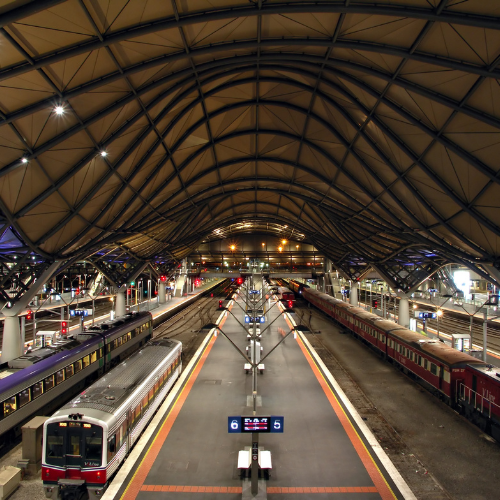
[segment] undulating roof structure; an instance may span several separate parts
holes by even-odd
[[[0,0],[0,206],[4,239],[44,261],[71,262],[119,247],[138,260],[181,259],[217,229],[244,222],[248,228],[286,226],[322,251],[345,274],[358,277],[369,266],[386,271],[411,264],[428,273],[449,262],[462,263],[495,280],[500,254],[500,3],[496,0],[288,0],[284,2],[272,0]]]

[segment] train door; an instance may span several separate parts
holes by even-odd
[[[128,454],[131,448],[131,435],[133,418],[132,417],[132,411],[134,410],[129,410],[127,411],[126,420],[127,429],[126,436],[127,444],[126,453]]]
[[[477,397],[476,399],[477,387],[477,377],[478,376],[474,375],[472,377],[472,392],[470,398],[471,396],[472,403],[474,407],[475,409],[476,407],[476,403]]]
[[[67,432],[66,437],[67,437],[66,446],[66,467],[81,467],[82,461],[83,440],[82,439],[82,430],[80,426],[76,427],[72,427],[70,422],[70,427],[67,428]]]
[[[439,390],[443,391],[443,382],[444,372],[444,368],[441,364],[440,366],[439,379]]]

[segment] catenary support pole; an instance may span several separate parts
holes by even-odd
[[[19,317],[17,315],[11,316],[7,316],[8,312],[4,310],[5,317],[4,322],[1,362],[5,363],[22,355],[23,353],[21,338],[21,333]]]

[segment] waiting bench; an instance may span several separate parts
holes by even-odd
[[[238,469],[240,469],[242,475],[246,475],[247,471],[251,469],[252,456],[251,449],[248,445],[244,450],[240,450],[238,456]],[[258,455],[258,459],[259,469],[263,471],[266,476],[269,477],[269,472],[272,468],[272,464],[271,453],[269,450],[265,450],[261,447],[259,447]]]

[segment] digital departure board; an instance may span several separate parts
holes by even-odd
[[[284,425],[284,416],[230,416],[228,419],[228,433],[282,433]]]

